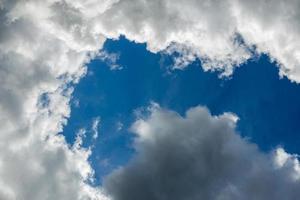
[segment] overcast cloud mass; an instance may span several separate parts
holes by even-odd
[[[72,94],[70,83],[77,83],[85,73],[85,64],[95,57],[107,38],[117,38],[122,34],[131,40],[138,42],[146,42],[149,50],[154,52],[161,51],[168,53],[177,51],[183,55],[177,59],[175,67],[183,68],[196,58],[200,58],[205,70],[219,70],[225,75],[231,74],[234,68],[257,54],[264,53],[268,54],[272,60],[278,63],[280,74],[286,76],[292,81],[300,82],[300,1],[296,0],[283,1],[243,0],[207,1],[189,0],[183,1],[171,0],[36,0],[0,0],[0,159],[0,199],[9,200],[19,199],[24,200],[69,200],[104,199],[101,188],[95,188],[88,184],[94,173],[87,160],[92,150],[81,148],[80,144],[68,145],[63,136],[58,135],[70,114],[69,100]],[[178,188],[178,199],[184,195],[193,200],[198,194],[204,197],[220,198],[236,197],[240,194],[244,198],[254,186],[261,185],[259,197],[263,197],[270,190],[264,183],[272,184],[281,199],[294,199],[293,189],[299,185],[290,175],[295,171],[291,164],[289,154],[279,151],[289,158],[283,160],[282,169],[276,171],[271,165],[272,157],[263,154],[234,134],[227,117],[213,118],[205,111],[191,110],[191,116],[185,119],[171,115],[169,120],[163,118],[169,126],[174,120],[180,122],[179,128],[188,128],[180,133],[175,129],[173,134],[182,139],[178,144],[196,142],[189,151],[198,151],[205,156],[207,151],[213,151],[215,158],[207,163],[204,157],[192,162],[206,169],[214,163],[227,162],[222,170],[210,180],[200,174],[194,174],[196,166],[191,166],[191,175],[196,175],[192,185],[202,180],[206,184],[197,195],[194,187],[181,189],[171,184],[170,188]],[[153,125],[144,136],[140,135],[142,142],[137,142],[137,147],[143,151],[133,164],[110,176],[107,187],[114,198],[119,199],[124,191],[125,177],[130,175],[133,168],[139,169],[151,160],[156,153],[152,151],[150,144],[159,147],[161,144],[156,142],[156,137],[162,137],[161,143],[172,133],[163,129],[162,136],[154,135],[152,140],[152,130],[157,130],[151,120],[155,121],[156,115],[164,115],[164,111],[156,111],[153,117],[143,123]],[[156,189],[149,185],[149,196],[163,199],[160,195],[173,196],[168,192],[161,194],[162,189]],[[138,171],[137,177],[133,177],[137,183],[153,184],[142,171]],[[215,145],[198,147],[205,141],[212,144],[224,145],[225,155],[221,154]],[[234,172],[240,174],[244,178],[228,179],[233,186],[224,186],[227,179]],[[191,123],[195,120],[200,120],[202,126],[196,125],[193,134],[186,124]],[[133,185],[128,184],[129,192],[124,198],[139,197],[142,193],[132,194]],[[240,161],[251,165],[237,170]],[[169,145],[174,149],[177,144],[175,137]],[[159,166],[167,163],[162,153]],[[213,197],[210,190],[215,182],[216,191]],[[183,133],[195,137],[190,139],[182,137]],[[190,153],[183,151],[183,156],[193,157]],[[223,134],[217,133],[220,127],[224,127]],[[120,183],[115,183],[114,177],[120,177]],[[205,130],[202,137],[196,130]],[[179,164],[179,168],[187,162],[183,160]],[[164,169],[158,168],[157,174],[162,173]],[[227,142],[233,142],[235,146],[229,146]],[[229,147],[240,153],[236,155]],[[260,169],[254,168],[256,162]],[[154,171],[152,163],[149,169]],[[198,119],[197,112],[203,119]],[[210,130],[217,130],[209,135]],[[289,196],[282,198],[283,193]],[[187,177],[183,174],[182,181]],[[243,158],[240,154],[249,156]],[[141,157],[147,159],[142,162]],[[244,183],[238,187],[239,182]]]

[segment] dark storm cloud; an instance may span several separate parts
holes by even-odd
[[[139,120],[134,124],[133,129],[137,135],[135,146],[138,154],[128,165],[117,170],[106,178],[104,184],[105,190],[111,195],[113,200],[197,200],[201,199],[210,200],[228,200],[233,199],[248,200],[278,200],[287,199],[296,200],[300,193],[299,173],[295,167],[299,167],[297,160],[279,148],[271,154],[261,153],[258,148],[235,133],[235,115],[227,114],[217,117],[211,116],[207,109],[201,107],[197,107],[188,111],[185,118],[173,112],[152,107],[151,116],[145,120]]]

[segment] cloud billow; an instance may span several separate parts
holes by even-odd
[[[179,200],[196,200],[200,199],[213,200],[228,200],[232,199],[251,200],[279,200],[284,199],[295,200],[299,197],[300,179],[299,161],[293,156],[286,153],[280,147],[269,154],[261,152],[258,147],[238,135],[235,130],[236,116],[228,113],[220,116],[212,116],[206,108],[198,107],[189,109],[184,118],[173,112],[156,107],[151,109],[151,113],[149,117],[143,120],[138,120],[132,127],[137,136],[134,146],[137,152],[136,156],[127,165],[116,170],[105,179],[104,186],[107,193],[111,195],[113,200],[164,200],[168,199]]]
[[[178,52],[182,55],[175,60],[175,68],[182,68],[197,58],[201,59],[202,67],[206,70],[216,70],[222,72],[222,75],[229,75],[233,72],[234,68],[246,62],[253,57],[263,53],[269,55],[272,61],[274,61],[278,64],[280,71],[280,75],[288,77],[292,81],[300,82],[300,43],[299,39],[300,33],[299,12],[300,1],[294,0],[289,0],[285,1],[279,0],[270,1],[256,0],[251,1],[247,0],[227,0],[223,1],[209,0],[188,0],[184,1],[178,0],[121,0],[114,2],[111,7],[99,16],[99,24],[105,36],[117,38],[121,34],[134,41],[147,43],[148,49],[154,52],[161,51],[168,53]]]

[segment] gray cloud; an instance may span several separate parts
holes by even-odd
[[[212,116],[206,108],[196,107],[188,110],[184,118],[174,112],[153,107],[149,117],[144,120],[140,119],[134,124],[133,129],[137,135],[135,146],[137,153],[129,164],[115,171],[106,178],[104,184],[105,190],[111,195],[113,200],[163,200],[167,199],[180,200],[196,200],[200,199],[213,200],[228,200],[232,199],[251,200],[279,200],[283,199],[296,200],[300,194],[299,163],[296,157],[286,153],[280,148],[269,154],[260,152],[257,146],[240,137],[235,131],[236,116],[228,113],[221,116]]]

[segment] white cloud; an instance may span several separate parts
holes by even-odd
[[[200,58],[205,70],[222,70],[224,75],[232,74],[233,68],[245,62],[251,57],[255,48],[257,53],[267,53],[280,67],[280,74],[286,76],[291,80],[300,82],[300,31],[299,19],[300,13],[300,1],[296,0],[290,0],[284,1],[278,0],[270,1],[256,0],[252,1],[246,0],[227,0],[223,1],[209,0],[188,0],[184,1],[178,0],[120,0],[99,16],[99,25],[108,37],[118,37],[121,33],[128,38],[137,42],[147,42],[148,49],[154,52],[161,51],[172,52],[177,51],[182,53],[181,59],[175,60],[175,67],[183,67],[196,58]],[[240,43],[240,36],[243,38],[244,42]]]
[[[212,116],[205,107],[197,107],[189,109],[183,118],[177,113],[157,107],[150,107],[150,115],[144,119],[138,119],[134,124],[132,129],[137,135],[134,146],[137,153],[127,165],[119,168],[105,178],[104,187],[107,193],[111,195],[113,200],[128,200],[137,199],[150,200],[175,199],[179,200],[184,199],[192,200],[196,199],[223,200],[239,199],[244,200],[279,200],[284,199],[293,200],[298,198],[300,194],[300,165],[297,156],[286,153],[281,147],[270,153],[261,152],[256,145],[240,137],[235,131],[237,119],[235,115],[228,113],[218,116]]]
[[[93,120],[92,125],[93,139],[97,139],[99,135],[99,130],[98,132],[100,122],[100,120],[101,122],[100,117],[97,117]]]
[[[234,66],[241,64],[252,56],[247,46],[255,45],[258,53],[267,53],[280,64],[281,74],[287,76],[292,80],[300,82],[299,53],[299,0],[281,1],[277,0],[267,3],[261,0],[252,1],[242,0],[208,1],[188,0],[184,1],[174,0],[63,0],[0,0],[0,151],[0,198],[10,200],[18,199],[31,200],[40,199],[75,200],[98,199],[107,198],[102,195],[101,189],[92,187],[87,183],[94,173],[87,161],[91,151],[80,147],[70,147],[59,133],[70,114],[70,99],[73,89],[68,87],[69,83],[77,83],[86,72],[85,63],[96,56],[107,38],[116,38],[121,34],[137,42],[146,42],[150,51],[178,51],[183,54],[177,63],[179,68],[196,58],[200,58],[206,70],[223,70],[225,74],[230,74]],[[238,32],[244,39],[246,44],[240,44],[235,39]]]
[[[105,199],[100,189],[90,186],[89,182],[93,175],[93,171],[87,160],[92,151],[81,147],[81,140],[79,136],[76,145],[70,147],[66,142],[63,136],[59,135],[70,113],[70,107],[69,102],[73,88],[66,87],[68,83],[76,83],[85,72],[84,64],[92,58],[101,47],[105,39],[101,34],[93,33],[91,24],[86,22],[86,18],[77,10],[71,7],[67,2],[51,0],[39,1],[28,1],[0,0],[0,7],[0,117],[0,199],[11,200],[38,200],[42,199],[49,200],[80,200]]]
[[[97,59],[99,59],[106,63],[110,68],[112,70],[121,70],[122,68],[123,67],[118,64],[117,65],[118,58],[119,60],[120,55],[116,53],[109,53],[106,51],[100,51],[97,56]]]

